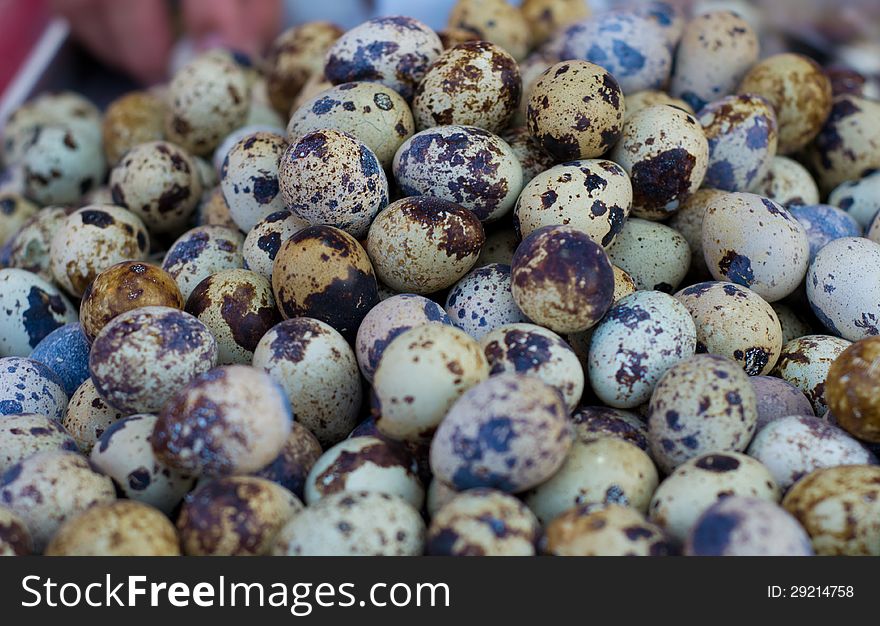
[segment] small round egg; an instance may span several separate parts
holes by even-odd
[[[69,300],[52,284],[35,274],[26,270],[11,268],[0,269],[0,310],[4,313],[0,321],[0,356],[27,356],[47,335],[66,324],[77,321],[76,312]]]
[[[5,246],[0,251],[0,262],[7,267],[23,269],[37,274],[48,281],[54,280],[51,269],[51,243],[55,234],[64,223],[67,217],[74,209],[66,207],[45,207],[26,221],[11,237]]]
[[[109,104],[104,114],[102,122],[102,136],[104,153],[109,165],[116,165],[126,152],[138,145],[154,141],[158,141],[164,139],[164,120],[166,112],[166,105],[162,98],[149,91],[132,91],[116,99]]]
[[[876,390],[878,376],[874,368],[874,364],[880,354],[880,337],[869,337],[858,341],[845,349],[834,361],[828,371],[825,390],[828,404],[839,425],[854,436],[865,441],[876,443],[880,442],[880,403],[878,403]]]
[[[696,115],[694,109],[686,102],[678,98],[673,98],[664,91],[647,89],[633,93],[628,93],[626,97],[626,108],[624,121],[628,120],[633,114],[647,107],[657,105],[670,105],[679,108],[692,115]]]
[[[846,212],[836,207],[824,204],[814,204],[812,205],[799,205],[788,207],[789,212],[805,227],[810,246],[810,261],[814,260],[816,255],[826,244],[835,239],[846,237],[859,237],[862,233],[862,228],[856,220]]]
[[[474,33],[480,39],[494,43],[506,50],[517,60],[524,58],[528,52],[531,41],[530,25],[524,14],[505,0],[458,0],[449,13],[447,25],[450,28],[460,29]]]
[[[635,445],[646,452],[649,451],[648,433],[646,425],[641,417],[628,411],[601,406],[582,406],[573,412],[571,419],[575,432],[577,440],[584,442],[588,442],[607,437],[617,438]]]
[[[429,483],[432,479],[429,463],[429,442],[398,440],[389,437],[380,431],[377,426],[377,421],[375,415],[367,415],[351,432],[348,436],[349,439],[357,437],[371,437],[402,446],[414,461],[417,472],[422,485]]]
[[[41,362],[22,357],[11,356],[0,358],[0,416],[30,413],[46,415],[58,421],[62,419],[68,403],[68,397],[61,379],[55,372]]]
[[[707,268],[702,246],[702,228],[703,218],[709,205],[726,192],[713,189],[701,188],[689,196],[681,205],[677,212],[666,223],[686,239],[691,251],[690,272],[696,278],[709,278],[709,272]]]
[[[92,133],[76,127],[51,125],[36,128],[25,149],[21,162],[23,167],[27,196],[42,205],[57,204],[73,204],[78,202],[81,196],[102,182],[106,171],[106,165],[100,140]]]
[[[486,231],[486,240],[482,248],[475,267],[482,267],[494,263],[498,263],[506,265],[510,265],[515,251],[521,241],[513,227],[504,227]]]
[[[457,45],[470,41],[476,41],[481,39],[478,35],[470,31],[455,27],[451,28],[445,28],[436,32],[441,41],[444,51],[449,50]]]
[[[211,225],[223,226],[237,232],[238,228],[231,218],[228,206],[223,196],[221,188],[217,185],[214,189],[205,192],[203,195],[197,210],[197,218],[196,222],[198,226]]]
[[[89,377],[88,364],[89,343],[80,324],[70,323],[53,331],[38,344],[28,358],[44,364],[52,370],[60,379],[67,395],[73,394],[82,383]]]
[[[476,268],[469,273],[451,288],[446,300],[445,309],[452,323],[479,341],[489,333],[504,325],[528,321],[514,300],[511,291],[511,266],[495,263]]]
[[[304,496],[305,486],[308,475],[322,453],[321,446],[316,437],[304,426],[298,422],[293,422],[291,432],[278,456],[267,465],[252,475],[267,479],[278,484],[287,489],[302,500]]]
[[[669,556],[676,553],[674,543],[661,528],[650,522],[638,511],[628,506],[616,504],[601,505],[587,504],[564,512],[547,525],[542,543],[544,553],[557,556]]]
[[[827,335],[807,335],[792,340],[784,345],[774,373],[801,390],[811,403],[816,415],[823,416],[828,407],[825,398],[826,379],[832,363],[851,343],[844,339]]]
[[[814,416],[814,411],[812,405],[802,391],[787,381],[773,376],[750,376],[750,382],[756,394],[757,400],[758,419],[756,425],[756,432],[760,431],[769,423],[787,416]]]
[[[779,318],[783,333],[783,345],[794,339],[810,334],[814,333],[813,323],[807,317],[808,307],[796,309],[782,303],[776,302],[771,305]]]
[[[880,171],[873,171],[866,174],[857,180],[847,181],[840,184],[831,191],[827,200],[828,204],[838,207],[846,212],[855,219],[863,230],[867,231],[872,224],[876,215],[880,212]]]
[[[506,142],[517,157],[522,167],[522,183],[524,187],[537,175],[553,166],[555,162],[552,156],[547,153],[531,135],[525,126],[510,127],[500,134],[501,138]]]
[[[248,233],[242,246],[242,252],[244,260],[244,267],[271,280],[273,263],[279,249],[284,241],[300,230],[311,224],[285,209],[270,214],[255,225]]]
[[[63,450],[78,452],[78,448],[74,439],[54,417],[39,414],[29,413],[25,414],[4,415],[0,420],[0,475],[17,463],[34,454],[47,450]]]
[[[674,292],[687,274],[690,263],[691,251],[688,242],[682,234],[667,225],[643,219],[629,217],[607,252],[610,261],[631,276],[638,290],[653,290],[669,293]]]
[[[279,181],[279,163],[288,146],[284,137],[270,132],[259,132],[246,136],[233,145],[227,154],[220,170],[220,185],[232,219],[241,231],[248,232],[260,221],[269,215],[285,208],[285,201],[280,192]]]
[[[591,12],[590,6],[583,0],[523,0],[520,9],[531,30],[531,40],[534,45],[540,45],[548,40],[565,26],[589,16]]]
[[[425,508],[429,518],[433,518],[439,510],[454,498],[459,493],[446,483],[432,477],[426,493],[426,499]]]
[[[520,101],[520,105],[511,122],[511,126],[524,126],[528,133],[527,120],[527,112],[532,90],[544,71],[559,61],[558,46],[554,45],[552,50],[550,46],[535,51],[520,62],[519,66],[523,88],[523,93]],[[550,153],[540,149],[551,156],[551,164],[557,162]],[[539,147],[541,143],[533,138]]]
[[[90,377],[81,385],[71,397],[61,422],[64,427],[72,436],[76,442],[78,449],[84,454],[89,454],[96,442],[107,428],[118,420],[123,418],[124,414],[111,406],[99,395],[93,382]]]
[[[25,223],[38,213],[39,207],[20,194],[5,192],[0,193],[0,247],[4,246],[19,230]]]
[[[10,510],[5,508],[0,508],[0,556],[26,556],[32,553],[33,547],[33,543],[29,531],[25,522],[16,514]]]
[[[244,262],[242,254],[243,235],[234,229],[217,225],[204,225],[192,229],[183,234],[171,245],[162,262],[162,269],[169,273],[177,283],[184,300],[188,299],[195,287],[208,276],[221,270],[241,268]]]
[[[801,204],[815,204],[819,202],[819,191],[815,181],[809,171],[798,162],[788,157],[777,155],[771,159],[766,173],[762,178],[755,181],[749,191],[770,199],[785,207]]]

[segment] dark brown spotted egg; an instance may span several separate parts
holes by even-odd
[[[471,126],[450,125],[431,128],[418,133],[409,139],[398,149],[392,164],[394,176],[402,194],[406,196],[427,195],[459,204],[472,211],[482,221],[493,221],[503,216],[512,208],[522,187],[522,167],[511,147],[499,137],[487,131]]]
[[[851,342],[834,336],[811,334],[791,340],[783,346],[774,374],[800,389],[811,403],[816,415],[823,416],[828,408],[825,397],[825,391],[829,370],[836,358],[850,346]]]
[[[0,420],[0,475],[12,466],[33,454],[46,450],[67,450],[77,452],[78,448],[74,439],[59,422],[56,418],[46,415],[30,413],[5,415]]]
[[[754,434],[757,420],[757,399],[748,377],[739,365],[731,360],[717,355],[699,354],[670,367],[657,383],[650,400],[648,422],[652,456],[662,470],[670,472],[690,459],[712,451],[743,451]]]
[[[216,225],[207,225],[194,228],[181,235],[170,247],[162,262],[162,268],[174,278],[184,298],[187,299],[198,284],[207,277],[221,270],[241,268],[244,262],[241,249],[245,238],[240,232],[232,228]]]
[[[709,161],[709,144],[701,126],[695,117],[676,107],[665,105],[648,106],[631,116],[623,127],[621,139],[614,147],[610,154],[611,159],[622,166],[630,176],[633,190],[633,214],[641,218],[661,220],[675,213],[683,201],[700,187],[706,174]]]
[[[543,72],[534,84],[529,95],[526,118],[530,133],[536,138],[542,147],[558,161],[595,158],[603,154],[616,143],[622,132],[625,106],[622,92],[616,80],[608,71],[592,63],[574,60],[561,62],[551,66]]]
[[[547,526],[542,544],[544,554],[560,556],[668,556],[676,553],[674,543],[661,528],[645,519],[644,515],[629,506],[614,504],[603,505],[587,504],[567,511],[555,519]]]
[[[149,239],[145,225],[137,215],[123,208],[109,205],[94,205],[77,210],[71,214],[57,230],[51,244],[50,255],[50,266],[56,282],[72,295],[79,297],[100,272],[117,263],[128,260],[141,260],[146,258],[149,246]]]
[[[612,303],[614,280],[611,264],[603,249],[585,233],[570,226],[546,226],[531,233],[517,248],[512,265],[512,294],[520,309],[533,321],[558,333],[573,333],[588,329],[600,320]]]
[[[453,324],[479,340],[492,331],[504,325],[528,321],[514,300],[511,291],[511,271],[509,265],[497,264],[490,264],[473,270],[451,288],[446,299],[445,308]]]
[[[485,239],[483,227],[476,215],[461,205],[431,196],[417,196],[399,199],[378,214],[369,229],[366,248],[379,280],[396,291],[424,294],[432,293],[451,286],[464,276],[476,262]]]
[[[72,208],[52,207],[45,207],[25,221],[22,225],[10,238],[0,252],[0,263],[12,268],[24,269],[37,274],[48,281],[54,280],[51,269],[51,243],[55,234],[63,224],[66,218],[73,210]],[[4,202],[0,198],[0,205]]]
[[[378,289],[372,264],[367,253],[354,237],[339,229],[329,226],[310,226],[297,232],[283,243],[273,264],[272,283],[277,306],[285,318],[310,317],[327,323],[349,339],[353,339],[361,320],[378,301]]]
[[[162,98],[149,91],[132,91],[118,98],[109,104],[104,114],[102,122],[102,136],[104,153],[108,163],[111,167],[116,165],[128,150],[140,144],[162,140],[164,136],[164,121],[166,110],[166,105]]]
[[[310,225],[307,221],[297,216],[287,209],[283,209],[267,216],[255,225],[248,233],[242,246],[242,251],[245,268],[255,272],[271,280],[273,263],[282,243],[298,231]]]
[[[220,171],[221,187],[225,199],[230,211],[230,216],[242,232],[248,232],[260,221],[269,215],[285,208],[285,202],[280,192],[279,183],[279,162],[288,145],[283,136],[270,132],[257,132],[240,139],[227,153]]]
[[[568,411],[558,391],[535,377],[509,373],[494,376],[470,389],[454,404],[440,424],[431,444],[430,461],[434,475],[459,490],[477,487],[489,487],[512,493],[517,493],[539,485],[552,476],[563,464],[573,441],[573,431],[568,420]]]
[[[33,543],[26,522],[20,517],[12,511],[4,507],[0,509],[0,556],[26,556],[32,553],[33,547]]]
[[[0,318],[0,356],[28,356],[41,340],[53,331],[68,323],[76,321],[76,311],[71,303],[59,289],[36,274],[22,269],[6,268],[0,270],[0,310],[3,314]]]
[[[555,162],[554,158],[542,148],[537,140],[533,138],[525,126],[516,126],[503,131],[500,136],[510,147],[519,160],[522,167],[522,182],[524,187],[537,175],[553,166]]]
[[[217,359],[217,343],[210,331],[204,324],[190,315],[179,310],[162,306],[150,306],[129,311],[118,316],[105,325],[93,342],[89,357],[89,369],[97,391],[111,406],[129,413],[155,413],[180,389],[196,376],[214,366]]]
[[[3,191],[0,195],[0,247],[4,246],[19,230],[27,220],[37,214],[39,207],[23,196],[17,193]]]
[[[369,81],[381,83],[393,89],[408,100],[412,97],[413,91],[433,61],[441,54],[442,44],[436,33],[423,23],[413,18],[401,16],[385,16],[369,20],[343,34],[328,50],[325,61],[324,74],[330,82],[336,85],[354,81]]]
[[[21,162],[27,196],[42,205],[59,204],[75,204],[86,193],[103,181],[106,171],[106,165],[99,137],[89,130],[67,125],[41,126],[36,129],[26,146]]]
[[[262,337],[254,352],[253,366],[264,371],[281,386],[291,403],[297,420],[312,432],[323,446],[329,446],[339,442],[348,435],[357,423],[362,397],[362,388],[355,354],[343,336],[329,325],[313,318],[297,317],[277,324]]]
[[[606,437],[618,438],[633,444],[645,451],[649,452],[648,432],[644,420],[638,415],[629,411],[601,406],[580,406],[571,416],[577,440],[587,442]]]
[[[529,24],[524,15],[517,7],[512,5],[505,0],[458,0],[450,11],[447,26],[475,33],[480,39],[491,42],[505,49],[517,60],[524,58],[529,50],[531,42],[531,32]]]
[[[585,232],[597,243],[605,247],[609,247],[623,227],[632,206],[633,191],[629,177],[622,167],[611,161],[600,159],[570,162],[550,168],[534,177],[523,189],[514,208],[514,223],[521,236],[525,237],[538,228],[556,224],[567,225]]]
[[[518,499],[505,493],[491,489],[479,488],[456,495],[433,515],[428,530],[426,548],[428,554],[434,556],[534,556],[540,532],[540,526],[534,514]]]
[[[282,195],[288,209],[312,224],[328,224],[345,231],[357,238],[363,238],[376,214],[388,204],[388,183],[385,173],[373,151],[353,135],[330,129],[320,129],[301,136],[288,147],[281,159],[278,176]]]
[[[449,50],[462,43],[480,40],[478,35],[470,31],[454,27],[450,28],[448,27],[436,32],[441,41],[444,51]]]
[[[252,474],[270,480],[286,488],[302,500],[304,496],[305,486],[308,474],[322,453],[321,445],[312,433],[299,422],[293,422],[291,432],[278,456],[266,466]]]
[[[828,403],[839,425],[854,436],[868,442],[880,443],[880,403],[875,392],[878,377],[874,365],[877,360],[880,337],[869,337],[858,341],[844,351],[834,362],[829,370],[826,383]]]
[[[232,365],[212,369],[196,377],[177,391],[162,408],[151,437],[152,446],[157,458],[167,465],[185,473],[200,476],[218,476],[259,470],[277,457],[290,433],[293,416],[290,405],[282,389],[265,372],[249,366]]]
[[[71,397],[66,409],[61,423],[65,429],[75,439],[78,449],[84,454],[89,454],[96,442],[107,428],[118,420],[123,418],[124,414],[111,406],[99,395],[92,379],[88,378],[77,389]]]
[[[816,183],[809,171],[798,162],[788,157],[777,155],[771,161],[767,171],[763,178],[755,181],[750,191],[775,201],[783,206],[798,205],[811,205],[819,203],[819,191]],[[837,207],[839,205],[829,197],[829,203]]]

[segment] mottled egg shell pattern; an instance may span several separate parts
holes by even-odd
[[[877,374],[874,364],[877,360],[880,337],[871,337],[859,341],[847,348],[833,363],[828,372],[826,390],[828,404],[839,425],[854,436],[867,442],[880,443],[880,412],[876,395]]]
[[[4,191],[0,193],[0,246],[4,246],[9,240],[24,224],[28,220],[38,213],[40,207],[19,194]]]
[[[857,221],[863,230],[867,230],[871,225],[880,208],[880,171],[875,171],[867,174],[857,180],[843,182],[832,190],[828,197],[827,203],[844,210]]]
[[[532,45],[539,45],[544,43],[564,27],[589,16],[592,11],[587,3],[580,0],[524,0],[519,7],[530,28]]]
[[[517,126],[503,131],[500,136],[510,147],[519,160],[522,167],[522,182],[524,186],[540,173],[554,165],[555,161],[530,134],[526,126]]]
[[[179,237],[170,247],[162,262],[162,268],[170,274],[176,281],[183,297],[187,299],[195,287],[205,278],[212,274],[222,270],[242,267],[244,262],[241,250],[244,238],[241,233],[231,228],[217,225],[204,225],[191,229]]]
[[[713,189],[701,188],[689,196],[681,205],[678,210],[666,223],[686,239],[691,251],[690,272],[696,278],[708,278],[709,274],[702,247],[702,223],[708,205],[725,192]]]
[[[817,184],[808,170],[798,162],[788,157],[777,155],[771,159],[767,172],[760,180],[756,180],[750,191],[757,194],[768,198],[786,207],[801,204],[815,204],[819,202],[819,192]]]
[[[46,415],[58,421],[62,419],[68,403],[68,397],[62,381],[58,375],[43,363],[28,358],[11,356],[0,358],[0,416],[30,413]]]
[[[447,27],[467,31],[475,34],[479,39],[492,42],[508,51],[518,60],[526,56],[531,42],[530,26],[524,14],[505,0],[458,0],[449,13]]]
[[[140,144],[162,140],[164,136],[164,121],[166,106],[162,98],[148,91],[132,91],[118,98],[109,104],[104,114],[102,122],[102,133],[103,148],[108,164],[114,166],[128,150]]]
[[[613,243],[607,251],[609,260],[630,275],[638,290],[654,290],[672,294],[686,276],[690,264],[691,250],[685,237],[676,230],[664,224],[631,217],[626,222]]]
[[[24,175],[27,196],[42,205],[57,204],[75,204],[83,194],[101,183],[105,175],[106,167],[100,139],[85,129],[64,125],[37,127],[28,142],[21,161]]]
[[[774,376],[750,376],[750,382],[756,394],[758,415],[756,430],[758,432],[771,422],[787,416],[814,416],[814,411],[812,405],[802,391],[790,383]]]
[[[825,400],[825,387],[829,369],[834,361],[851,343],[844,339],[827,335],[807,335],[792,340],[784,345],[774,373],[801,390],[811,403],[816,415],[820,416],[824,415],[828,407]]]
[[[52,239],[73,209],[69,207],[45,207],[25,221],[20,228],[16,230],[7,243],[0,250],[0,262],[7,267],[23,269],[30,271],[49,281],[53,280],[50,259],[50,250]],[[4,200],[0,197],[0,208]]]
[[[241,139],[229,150],[220,170],[220,185],[232,219],[241,231],[248,232],[260,221],[269,215],[285,208],[285,201],[280,192],[279,183],[279,162],[288,145],[284,137],[270,132],[257,132]]]
[[[804,226],[809,242],[811,263],[822,248],[832,240],[847,237],[861,237],[862,229],[858,222],[846,212],[834,206],[823,204],[813,204],[811,205],[799,205],[788,207],[789,212]]]
[[[511,270],[509,265],[494,263],[473,270],[451,288],[446,300],[445,309],[452,323],[479,341],[487,334],[504,325],[527,321],[526,317],[519,308],[513,298],[511,291]]]
[[[275,482],[289,490],[300,499],[304,498],[305,483],[309,472],[322,453],[321,445],[312,433],[304,426],[298,422],[293,422],[291,432],[278,456],[266,466],[254,473],[254,475]]]
[[[625,122],[635,113],[646,107],[657,105],[670,105],[681,109],[694,116],[695,112],[688,103],[678,98],[674,98],[664,91],[656,90],[644,90],[626,95],[626,103]]]
[[[80,451],[84,454],[89,454],[96,442],[107,428],[118,420],[123,418],[124,414],[112,407],[100,397],[91,378],[89,378],[81,385],[71,397],[61,423],[64,427],[74,438]]]
[[[309,222],[299,217],[287,209],[284,209],[270,214],[260,221],[247,233],[242,248],[245,268],[255,272],[271,280],[274,260],[283,242],[300,230],[310,225]]]
[[[618,438],[635,445],[645,451],[649,451],[648,433],[646,424],[640,416],[629,411],[602,406],[581,406],[571,415],[571,419],[577,440],[587,442],[606,437]]]
[[[475,267],[482,267],[494,263],[499,263],[507,265],[511,264],[514,253],[519,244],[520,240],[513,227],[509,226],[505,226],[491,230],[487,230],[486,239]]]
[[[66,324],[77,321],[76,311],[68,299],[53,285],[37,275],[25,270],[13,268],[0,269],[0,310],[4,314],[0,318],[0,356],[27,356],[50,333]]]
[[[72,437],[55,418],[45,415],[30,413],[17,415],[4,415],[0,420],[0,475],[15,464],[36,453],[48,450],[63,450],[78,452],[76,442]]]
[[[25,556],[31,554],[33,547],[33,543],[26,523],[16,514],[10,510],[5,508],[0,508],[0,556]]]
[[[668,556],[676,553],[674,544],[661,528],[646,520],[642,514],[628,506],[613,504],[605,505],[587,504],[567,511],[548,524],[542,542],[543,552],[550,555],[563,556]]]
[[[66,394],[71,395],[89,377],[88,364],[88,355],[90,346],[80,324],[71,323],[57,329],[45,337],[28,357],[49,367],[61,379]]]
[[[780,302],[776,302],[771,305],[779,318],[783,333],[783,346],[790,341],[797,338],[814,333],[814,329],[812,321],[808,317],[808,310],[807,303],[804,303],[804,307],[793,308]]]

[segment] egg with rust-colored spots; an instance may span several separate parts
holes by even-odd
[[[67,217],[75,209],[68,207],[45,207],[25,221],[23,225],[14,233],[6,244],[0,251],[0,263],[7,267],[23,269],[35,273],[50,282],[54,280],[51,269],[51,243],[55,234],[64,223]],[[0,198],[0,205],[4,202]]]
[[[284,137],[271,132],[258,132],[246,136],[233,145],[227,154],[220,169],[220,184],[232,219],[242,232],[248,232],[260,221],[269,215],[285,208],[285,200],[280,192],[279,181],[279,163],[288,146]]]
[[[665,224],[638,218],[629,217],[611,246],[607,250],[608,259],[630,275],[638,290],[654,290],[672,294],[688,273],[691,256],[690,248],[686,239],[681,233]]]
[[[528,321],[514,300],[511,291],[511,270],[509,265],[493,263],[476,269],[470,272],[451,288],[446,299],[445,309],[453,324],[480,341],[486,334],[504,325]]]
[[[88,377],[71,396],[61,423],[64,427],[73,437],[79,449],[83,454],[88,455],[104,431],[117,421],[123,418],[124,414],[111,406],[99,395],[92,379]]]
[[[18,231],[24,224],[28,220],[38,213],[39,207],[20,194],[3,191],[0,195],[0,247],[4,246]]]
[[[880,356],[880,337],[869,337],[856,342],[845,349],[834,361],[829,369],[826,384],[826,395],[828,404],[839,425],[854,436],[868,442],[880,443],[880,398],[877,393],[878,375],[874,366]]]
[[[798,162],[788,157],[777,155],[771,159],[767,172],[760,180],[756,180],[749,191],[768,198],[786,207],[801,204],[815,204],[819,202],[819,192],[816,182],[808,170]]]
[[[828,196],[827,203],[844,210],[858,222],[862,229],[866,231],[873,225],[874,219],[880,210],[880,171],[873,171],[866,174],[857,180],[843,182],[832,190]],[[819,201],[817,194],[815,202],[804,202],[804,204],[812,204]]]
[[[852,342],[833,336],[812,334],[793,339],[784,345],[774,373],[801,390],[811,403],[816,415],[823,416],[828,408],[825,398],[826,382],[831,365],[835,360]]]
[[[772,376],[751,376],[750,381],[757,397],[758,420],[756,426],[756,432],[760,431],[771,422],[784,417],[793,415],[814,416],[814,410],[810,402],[801,390],[785,380]]]
[[[162,262],[162,268],[174,278],[185,300],[190,296],[194,288],[203,280],[212,274],[222,270],[239,268],[243,266],[244,260],[242,255],[243,235],[233,228],[215,225],[206,225],[194,228],[181,235],[170,247]]]
[[[509,128],[501,133],[501,138],[507,143],[518,159],[522,168],[522,180],[523,188],[536,176],[554,165],[555,161],[551,155],[544,150],[535,138],[533,138],[525,126],[518,126]]]
[[[32,413],[22,414],[4,415],[0,420],[0,475],[15,464],[36,453],[47,450],[63,450],[78,452],[75,440],[55,418],[47,415]]]
[[[255,225],[248,233],[242,246],[242,252],[244,259],[244,268],[257,273],[271,280],[274,260],[283,242],[300,230],[310,225],[309,222],[297,216],[287,209],[283,209],[267,216]]]
[[[505,0],[458,0],[449,12],[447,27],[465,30],[476,34],[479,39],[491,42],[508,51],[515,59],[519,60],[525,57],[531,44],[531,35],[530,26],[524,14]]]
[[[116,99],[109,104],[104,114],[102,122],[102,132],[103,148],[108,164],[112,166],[118,163],[126,152],[136,146],[153,141],[158,141],[164,139],[164,121],[166,105],[162,98],[149,91],[132,91]]]
[[[58,375],[43,363],[24,357],[11,356],[0,358],[0,419],[5,415],[13,415],[31,413],[46,415],[58,421],[62,419],[68,403],[68,397],[62,381]]]
[[[26,556],[32,553],[33,547],[33,542],[31,538],[30,533],[24,520],[12,511],[5,508],[0,508],[0,556]]]
[[[664,91],[648,89],[626,95],[626,108],[624,121],[627,121],[632,115],[641,110],[650,106],[659,105],[668,105],[677,107],[692,115],[696,115],[694,109],[686,102],[678,98],[674,98]]]
[[[77,204],[80,198],[103,181],[106,171],[106,164],[99,136],[83,128],[66,125],[37,126],[28,141],[21,159],[27,196],[42,205],[59,204]]]
[[[607,437],[618,438],[635,445],[646,452],[649,451],[648,433],[646,424],[640,416],[629,411],[602,406],[582,406],[573,412],[571,419],[574,427],[577,440],[587,442]]]
[[[313,434],[299,422],[293,422],[291,432],[278,456],[266,466],[252,474],[252,475],[270,480],[289,490],[302,500],[304,495],[306,481],[310,471],[322,453],[321,445]]]
[[[66,296],[61,293],[55,286],[32,272],[14,268],[0,269],[0,311],[4,312],[0,320],[0,356],[28,356],[35,347],[50,333],[66,324],[77,321],[76,311]]]
[[[562,556],[672,556],[677,552],[674,542],[660,527],[650,522],[638,511],[628,506],[616,504],[601,505],[587,504],[567,510],[547,525],[542,543],[542,552],[549,555]]]

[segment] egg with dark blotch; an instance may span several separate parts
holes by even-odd
[[[5,415],[0,420],[0,475],[17,463],[34,454],[47,450],[65,450],[75,452],[79,451],[74,439],[54,417],[34,413]]]
[[[205,278],[221,270],[241,268],[244,262],[241,249],[245,238],[239,231],[223,226],[207,225],[193,228],[182,235],[171,245],[162,262],[162,268],[174,278],[185,300],[187,299],[195,287]]]
[[[41,205],[61,204],[77,204],[82,196],[103,181],[106,171],[106,164],[99,136],[84,128],[67,124],[57,125],[37,126],[25,146],[21,161],[24,177],[26,195]]]
[[[678,98],[674,98],[664,91],[648,89],[626,95],[626,108],[624,121],[627,121],[632,115],[641,110],[650,106],[659,105],[668,105],[677,107],[692,115],[696,115],[694,109],[686,102]]]
[[[610,261],[630,275],[639,290],[654,290],[666,293],[672,293],[684,279],[689,269],[691,254],[688,242],[682,234],[665,224],[637,218],[630,217],[606,252]]]
[[[629,411],[602,406],[582,406],[573,412],[571,419],[574,427],[577,440],[587,442],[606,437],[619,438],[634,445],[649,453],[649,447],[647,426],[642,418],[636,414]]]
[[[0,251],[0,263],[6,267],[23,269],[37,274],[41,277],[50,282],[54,280],[51,269],[51,243],[55,234],[64,222],[69,214],[73,212],[73,208],[51,207],[45,207],[25,221],[21,227],[14,233],[6,244]]]
[[[77,321],[76,312],[69,300],[53,285],[37,275],[21,269],[8,268],[0,270],[0,309],[4,314],[0,320],[0,356],[27,356],[47,335],[66,324]]]
[[[823,204],[814,204],[812,205],[799,205],[788,207],[789,212],[803,225],[808,237],[810,248],[810,261],[814,260],[816,255],[830,241],[844,237],[859,237],[862,233],[862,228],[854,218],[844,211],[834,206]]]
[[[19,230],[25,223],[39,212],[39,207],[20,194],[4,191],[0,193],[0,247],[4,246]]]
[[[162,98],[149,91],[131,91],[112,101],[107,107],[102,120],[102,133],[103,148],[108,164],[112,166],[119,162],[124,154],[136,146],[153,141],[158,141],[164,139],[164,121],[166,105]]]
[[[445,309],[452,323],[478,340],[503,325],[529,321],[514,301],[511,291],[511,266],[500,264],[489,264],[471,271],[451,288],[446,299]]]
[[[869,337],[856,342],[843,351],[832,364],[828,372],[826,383],[827,402],[839,425],[854,436],[867,442],[880,443],[880,401],[876,392],[878,377],[874,365],[880,355],[880,337]]]
[[[298,422],[293,422],[291,432],[278,456],[266,466],[252,474],[276,483],[287,489],[302,500],[304,496],[305,486],[308,474],[322,453],[321,445],[312,433],[304,426]]]
[[[31,538],[30,533],[24,520],[12,511],[5,508],[0,508],[0,556],[26,556],[31,554],[33,549],[33,542]]]
[[[378,289],[373,267],[367,253],[350,234],[330,226],[310,226],[297,232],[283,243],[273,264],[272,283],[277,305],[284,318],[311,317],[327,323],[349,339],[353,339],[360,323],[369,310],[378,303]]]
[[[0,416],[30,413],[46,415],[58,421],[62,419],[68,403],[68,397],[61,379],[55,372],[41,362],[22,357],[12,356],[0,358]]]
[[[798,162],[788,157],[777,155],[771,159],[767,172],[760,180],[756,180],[749,191],[768,198],[786,207],[802,204],[815,204],[819,202],[819,191],[816,183],[809,171]]]
[[[475,267],[482,267],[494,263],[498,263],[507,265],[511,265],[514,253],[520,242],[520,239],[513,227],[506,226],[491,231],[487,230],[486,236],[486,240],[482,248]]]
[[[243,138],[233,145],[227,154],[220,169],[220,185],[232,219],[242,232],[248,232],[260,221],[269,215],[285,208],[285,200],[280,192],[279,183],[279,163],[287,148],[288,144],[284,137],[270,132],[257,132]]]
[[[79,450],[84,454],[89,454],[93,447],[104,431],[117,421],[123,418],[124,414],[111,406],[99,395],[91,378],[89,378],[77,389],[71,397],[61,422],[65,429],[73,436]]]
[[[470,210],[483,222],[492,221],[500,218],[512,208],[522,187],[522,167],[512,148],[498,136],[477,127],[452,125],[435,127],[419,132],[402,144],[395,155],[392,166],[394,177],[403,196],[425,195],[456,203]]]
[[[758,419],[756,425],[756,432],[761,430],[768,424],[780,418],[794,415],[813,416],[814,412],[812,405],[802,391],[787,381],[773,376],[751,376],[750,382],[756,394],[757,400]]]
[[[866,232],[873,224],[874,219],[880,210],[880,171],[873,171],[856,180],[843,182],[831,191],[827,200],[828,204],[838,207],[854,218]]]
[[[531,41],[530,26],[525,16],[518,7],[512,5],[505,0],[458,0],[450,11],[447,23],[448,28],[462,29],[476,34],[479,39],[491,42],[505,49],[517,60],[522,59],[527,54]]]
[[[828,408],[825,398],[826,382],[832,362],[852,343],[838,337],[814,334],[800,337],[785,344],[773,374],[780,377],[801,390],[811,403],[816,415],[823,416]]]
[[[476,33],[456,27],[448,28],[436,31],[440,40],[444,51],[449,50],[462,43],[473,41],[482,40]]]
[[[600,505],[589,504],[570,509],[556,518],[547,525],[542,543],[542,552],[549,555],[562,556],[671,556],[677,553],[674,541],[661,528],[645,519],[644,515],[631,507],[617,504]]]
[[[38,344],[29,357],[49,367],[60,379],[68,396],[73,394],[82,383],[89,377],[88,364],[88,355],[90,346],[80,324],[70,323],[55,330],[48,335]]]
[[[612,264],[612,268],[614,275],[614,279],[613,302],[615,303],[625,297],[634,293],[638,290],[634,280],[628,273],[619,267]]]
[[[255,225],[248,233],[242,246],[242,251],[244,259],[244,268],[257,273],[271,280],[274,260],[283,242],[300,230],[310,225],[307,221],[299,217],[285,208],[269,215]]]
[[[418,475],[422,485],[426,485],[432,480],[432,476],[429,464],[429,441],[399,440],[387,436],[378,429],[376,416],[371,414],[357,424],[348,436],[348,439],[359,437],[372,437],[400,445],[404,448],[415,462]]]
[[[543,149],[536,139],[532,137],[528,130],[525,126],[517,126],[503,131],[500,136],[507,143],[518,159],[522,168],[522,183],[524,188],[534,177],[556,164],[554,158]]]

